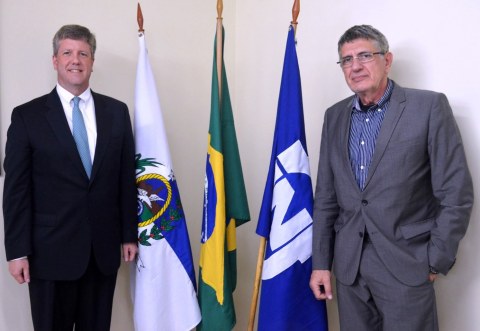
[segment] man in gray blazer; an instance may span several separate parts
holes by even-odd
[[[352,26],[338,41],[339,62],[348,85],[355,94],[326,110],[323,127],[314,208],[313,239],[313,270],[309,284],[317,299],[332,299],[331,267],[335,273],[341,330],[369,331],[382,330],[421,331],[438,330],[434,289],[433,283],[438,273],[447,274],[454,264],[459,242],[466,232],[473,202],[473,187],[459,131],[447,98],[443,94],[427,91],[403,88],[388,78],[393,58],[385,36],[372,26]]]

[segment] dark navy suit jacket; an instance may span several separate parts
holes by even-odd
[[[91,178],[86,175],[56,89],[50,93],[14,108],[6,142],[4,197],[5,242],[7,261],[28,255],[31,277],[50,280],[77,280],[86,270],[91,254],[101,270],[106,275],[115,273],[120,265],[120,244],[137,241],[134,145],[130,119],[127,106],[118,100],[92,92],[95,108],[97,131],[97,139]]]

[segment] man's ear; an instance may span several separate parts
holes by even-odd
[[[52,63],[55,70],[57,70],[58,63],[56,55],[53,55],[52,58]]]
[[[386,65],[387,73],[390,69],[393,61],[393,53],[389,52],[388,52],[383,56],[385,57]]]

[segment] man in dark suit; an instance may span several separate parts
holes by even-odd
[[[473,202],[473,187],[459,131],[447,99],[442,93],[404,88],[387,78],[393,58],[384,35],[369,25],[351,27],[338,42],[339,62],[348,85],[355,94],[326,110],[323,127],[314,208],[313,241],[313,269],[310,286],[317,299],[332,299],[331,274],[332,263],[337,283],[337,295],[341,330],[368,331],[438,330],[433,282],[439,273],[446,274],[454,264],[459,242],[466,232]]]
[[[87,28],[76,25],[65,25],[57,32],[53,40],[53,65],[59,82],[52,92],[13,109],[6,145],[4,197],[5,247],[10,272],[19,284],[27,282],[29,286],[33,323],[36,331],[68,330],[85,331],[106,331],[110,329],[112,304],[117,272],[123,250],[124,261],[133,261],[137,251],[136,199],[134,145],[130,119],[127,106],[118,100],[90,91],[89,80],[92,70],[96,45],[95,37]]]

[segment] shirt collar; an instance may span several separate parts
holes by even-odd
[[[61,99],[69,105],[74,97],[74,95],[68,91],[59,84],[57,82],[56,89],[58,94]],[[87,88],[83,93],[79,95],[80,99],[84,101],[84,102],[88,102],[92,96],[90,88]]]
[[[371,106],[366,110],[368,111],[372,111],[383,108],[388,101],[389,101],[392,94],[393,88],[394,86],[392,80],[388,79],[387,86],[387,87],[384,93],[380,99],[378,103]],[[356,96],[355,94],[353,102],[352,109],[354,112],[358,112],[362,111],[362,109],[360,105],[360,100],[357,94]]]

